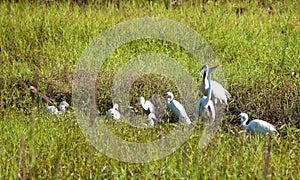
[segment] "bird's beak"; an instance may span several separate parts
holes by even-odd
[[[241,115],[239,115],[234,119],[240,119],[241,117]]]
[[[167,93],[163,93],[165,94],[163,94],[161,95],[165,97],[169,95]]]
[[[210,71],[213,71],[217,68],[221,66],[222,65],[217,65],[215,66],[214,66],[210,68],[209,67]]]

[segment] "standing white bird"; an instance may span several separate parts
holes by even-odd
[[[186,122],[189,126],[192,123],[187,114],[185,109],[178,101],[174,100],[174,96],[172,92],[168,92],[162,95],[165,97],[168,97],[166,101],[167,107],[171,109],[175,115],[179,118],[179,121]]]
[[[107,111],[106,112],[106,119],[110,120],[111,118],[115,120],[120,119],[121,116],[118,110],[119,107],[118,104],[114,104],[113,107],[114,108],[112,108]]]
[[[242,124],[241,124],[243,128],[244,128],[248,131],[255,133],[259,133],[266,134],[266,133],[273,134],[273,133],[278,134],[278,133],[274,126],[271,124],[265,121],[257,119],[252,120],[247,126],[246,124],[248,120],[248,115],[245,113],[240,113],[237,117],[237,118],[241,118]]]
[[[231,94],[219,83],[215,81],[211,80],[212,94],[212,99],[215,104],[219,101],[222,105],[223,103],[227,104],[227,98],[228,100],[231,96]],[[198,75],[198,78],[199,80],[200,74],[203,74],[203,77],[202,82],[200,86],[200,90],[203,94],[207,96],[208,92],[209,84],[208,86],[208,81],[207,76],[208,78],[209,74],[216,66],[211,68],[208,67],[208,65],[204,65]]]
[[[207,96],[203,96],[202,99],[201,97],[197,103],[196,108],[196,118],[198,118],[201,116],[202,116],[209,120],[210,123],[214,122],[215,118],[215,113],[216,115],[215,108],[213,101],[211,99],[212,93],[211,78],[211,74],[214,69],[218,67],[218,65],[216,66],[208,69],[207,73],[208,89],[207,88],[208,93]]]
[[[159,122],[159,121],[156,116],[155,114],[155,110],[154,106],[152,102],[148,100],[144,100],[146,99],[142,96],[140,98],[140,103],[142,106],[144,110],[148,117],[148,120],[151,122],[149,123],[152,127],[153,126]]]

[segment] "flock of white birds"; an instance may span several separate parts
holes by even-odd
[[[200,90],[204,96],[200,98],[196,104],[196,119],[203,117],[208,120],[209,124],[213,124],[216,119],[216,109],[215,107],[218,103],[227,105],[227,101],[232,95],[219,83],[211,79],[211,75],[218,66],[219,65],[209,68],[208,65],[204,65],[201,69],[198,75],[198,80],[201,74],[203,75],[202,82],[200,86]],[[245,113],[240,113],[237,118],[241,119],[241,123],[242,127],[251,132],[258,133],[279,134],[273,125],[265,121],[257,119],[252,120],[248,125],[246,124],[248,121],[248,115]],[[179,122],[183,122],[188,125],[192,125],[192,122],[189,117],[184,107],[181,103],[174,99],[174,96],[172,92],[168,92],[162,95],[166,98],[166,104],[167,108],[171,109],[176,116],[179,120]],[[144,111],[148,117],[148,121],[150,126],[155,126],[161,120],[157,116],[154,105],[151,101],[145,99],[144,97],[140,97],[140,103]],[[62,101],[59,105],[59,109],[52,105],[46,108],[46,113],[54,115],[58,115],[63,114],[70,105],[66,101]],[[53,104],[54,101],[41,93],[34,87],[30,86],[29,88],[31,96],[37,100],[38,102],[49,103]],[[121,118],[121,115],[119,111],[119,104],[114,104],[112,108],[106,111],[106,119],[110,120],[111,119],[117,120]]]
[[[204,96],[199,99],[196,105],[196,109],[195,110],[197,119],[202,117],[208,120],[211,125],[216,119],[216,109],[215,107],[217,103],[223,104],[227,105],[227,101],[232,95],[219,83],[211,79],[211,74],[219,65],[209,68],[208,65],[204,65],[198,75],[198,80],[201,74],[203,74],[202,82],[200,86],[200,90]],[[248,132],[270,134],[279,134],[273,125],[265,121],[257,119],[252,120],[248,125],[246,124],[248,121],[248,115],[245,113],[240,113],[237,118],[241,119],[241,124]],[[176,116],[180,122],[184,122],[188,125],[191,125],[192,123],[184,107],[181,103],[174,99],[174,96],[172,92],[168,92],[162,95],[167,98],[166,103],[167,108],[171,109]],[[153,126],[161,121],[157,118],[154,105],[149,100],[145,100],[145,97],[140,97],[140,103],[145,112],[148,116],[149,124]],[[108,110],[106,114],[107,119],[114,119],[116,120],[122,118],[118,108],[118,104],[114,104],[113,108]]]

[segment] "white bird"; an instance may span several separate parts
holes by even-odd
[[[212,99],[215,104],[219,102],[222,104],[224,103],[227,104],[227,100],[231,97],[231,94],[219,83],[215,81],[211,80],[212,94]],[[198,80],[201,73],[203,76],[202,82],[200,86],[200,90],[203,94],[207,96],[208,92],[208,87],[209,87],[207,78],[209,74],[216,66],[211,68],[208,67],[208,65],[204,65],[198,75]]]
[[[174,100],[174,96],[172,92],[168,92],[162,95],[165,97],[168,97],[166,101],[167,107],[171,109],[175,115],[179,118],[179,121],[186,122],[189,126],[192,123],[187,114],[185,109],[178,101]]]
[[[46,109],[46,113],[49,114],[53,115],[57,115],[59,111],[58,110],[55,106],[48,106]]]
[[[216,112],[215,111],[215,107],[213,102],[211,99],[212,93],[211,78],[211,74],[214,69],[219,66],[216,66],[212,68],[209,68],[207,72],[208,90],[207,88],[208,93],[207,96],[203,96],[202,99],[201,97],[197,103],[196,108],[196,118],[198,118],[201,116],[202,116],[209,120],[210,124],[211,123],[215,120],[215,116]]]
[[[70,106],[66,101],[62,101],[61,103],[60,101],[59,108],[61,112],[65,112]]]
[[[113,107],[114,108],[112,108],[107,111],[106,112],[106,119],[108,120],[112,119],[111,118],[115,120],[120,119],[121,116],[118,110],[119,107],[118,104],[114,104]]]
[[[159,121],[155,114],[155,110],[154,106],[152,102],[148,100],[145,100],[145,98],[141,96],[140,99],[140,103],[142,106],[144,110],[148,117],[148,121],[150,121],[149,125],[150,124],[152,126],[153,126],[159,122]]]
[[[145,100],[145,98],[141,96],[140,99],[140,104],[141,104],[143,108],[146,112],[147,115],[151,113],[155,113],[155,109],[153,103],[148,100]]]
[[[67,108],[71,107],[70,106],[66,101],[61,101],[63,102],[60,102],[59,106],[59,110],[54,106],[48,106],[46,109],[46,113],[53,115],[59,115],[65,113]]]
[[[252,120],[247,126],[246,124],[248,120],[248,115],[245,113],[240,113],[237,117],[237,118],[241,118],[242,124],[241,124],[243,128],[244,128],[248,131],[255,133],[255,132],[258,133],[267,134],[265,133],[274,134],[272,133],[278,134],[278,133],[274,126],[271,124],[265,121],[257,119]]]

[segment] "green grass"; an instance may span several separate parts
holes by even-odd
[[[299,99],[300,80],[299,76],[300,62],[300,5],[299,1],[279,2],[274,1],[198,3],[188,1],[176,8],[166,8],[166,4],[155,1],[149,3],[136,1],[120,2],[119,8],[113,4],[78,4],[70,2],[62,3],[53,2],[48,4],[43,2],[33,3],[0,3],[0,112],[1,116],[0,125],[0,179],[9,179],[16,178],[19,172],[22,176],[37,178],[128,178],[185,179],[189,178],[214,179],[232,178],[237,179],[261,179],[265,177],[285,179],[294,179],[300,176],[299,159],[299,137],[300,133],[295,124],[300,120]],[[27,89],[28,83],[36,86],[43,92],[54,98],[57,93],[64,93],[70,102],[73,75],[76,69],[76,64],[89,44],[98,34],[118,23],[140,17],[159,17],[172,19],[185,24],[203,36],[215,52],[224,73],[224,84],[233,96],[223,119],[222,127],[208,146],[202,149],[198,148],[198,142],[202,132],[201,123],[197,125],[190,138],[183,146],[172,154],[158,161],[140,164],[120,162],[104,155],[88,143],[71,113],[61,117],[49,117],[40,113],[37,107],[32,102]],[[197,63],[183,48],[168,42],[148,39],[127,43],[116,50],[105,62],[99,73],[97,81],[97,106],[102,116],[112,106],[110,91],[113,79],[120,68],[132,58],[148,53],[160,53],[175,59],[191,74],[196,82],[197,74],[202,65]],[[146,75],[137,79],[130,89],[132,106],[137,107],[137,98],[142,95],[149,99],[152,94],[160,94],[168,90],[174,91],[178,98],[178,90],[175,84],[165,77]],[[248,112],[251,118],[261,118],[275,124],[281,135],[271,140],[270,146],[268,138],[243,134],[233,119],[241,111]],[[108,123],[112,131],[129,141],[148,142],[159,138],[158,128],[162,128],[166,134],[172,126],[162,125],[149,131]],[[266,162],[265,157],[267,147],[271,147],[270,162]],[[236,13],[237,8],[245,8],[241,15]],[[269,173],[264,174],[266,165]]]

